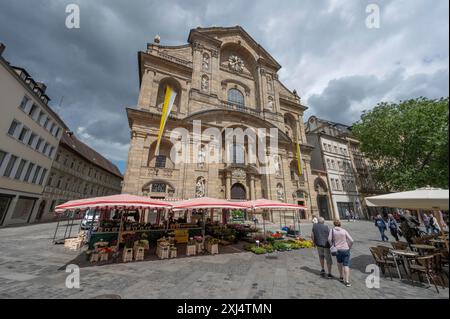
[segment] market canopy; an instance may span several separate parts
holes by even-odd
[[[171,208],[172,204],[162,201],[156,200],[146,197],[124,194],[115,195],[109,196],[92,198],[76,200],[69,201],[63,204],[56,206],[55,209],[56,212],[63,212],[67,210],[71,210],[93,208],[107,207],[114,208],[114,207],[121,208]]]
[[[172,203],[174,210],[195,209],[211,209],[215,208],[222,209],[247,209],[245,202],[235,202],[222,199],[211,198],[207,197],[201,197],[203,198],[198,198],[186,200],[174,203]]]
[[[365,198],[368,206],[373,206],[397,208],[412,209],[444,210],[449,210],[449,190],[430,188],[423,188],[412,191],[409,191],[389,194]]]
[[[249,207],[255,209],[276,209],[293,210],[306,209],[306,207],[301,205],[286,203],[279,201],[264,199],[257,199],[259,200],[249,201],[245,203]]]

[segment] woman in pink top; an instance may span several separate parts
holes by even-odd
[[[338,268],[340,275],[340,281],[344,283],[348,287],[352,286],[350,285],[349,278],[350,250],[353,244],[353,240],[349,233],[345,229],[341,228],[341,222],[338,220],[334,220],[334,228],[330,230],[328,240],[331,246],[335,246],[337,250],[337,254],[336,256]]]

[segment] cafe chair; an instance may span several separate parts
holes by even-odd
[[[376,264],[381,270],[384,276],[386,277],[386,271],[385,273],[386,268],[392,281],[393,280],[392,275],[390,268],[396,268],[396,266],[394,260],[388,259],[383,256],[383,254],[382,250],[378,247],[370,247],[370,251],[374,259]]]
[[[417,272],[419,280],[422,282],[422,276],[425,276],[430,287],[431,287],[431,280],[438,294],[439,290],[436,284],[436,280],[438,276],[436,272],[435,257],[434,255],[427,255],[429,256],[418,257],[414,259],[415,263],[409,265],[410,270],[412,275]],[[413,282],[414,284],[414,279]]]
[[[405,242],[400,241],[396,241],[391,243],[394,250],[407,250],[408,248],[408,244]]]

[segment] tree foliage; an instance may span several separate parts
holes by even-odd
[[[405,191],[427,186],[439,187],[448,189],[449,173],[448,169],[449,161],[448,152],[449,98],[442,98],[438,100],[432,100],[422,97],[398,103],[380,103],[373,110],[363,112],[361,118],[352,128],[353,135],[361,141],[361,149],[371,163],[373,176],[378,185],[385,191]]]

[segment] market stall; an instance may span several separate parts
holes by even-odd
[[[264,199],[257,199],[259,200],[249,201],[244,204],[253,210],[253,213],[260,213],[264,214],[268,210],[282,210],[285,216],[287,211],[291,211],[293,219],[293,227],[294,227],[293,231],[294,235],[300,234],[300,217],[298,212],[302,209],[306,209],[306,207],[304,206],[294,204],[286,203],[279,201]],[[263,230],[264,234],[266,233],[265,224],[265,220],[264,215],[262,219],[263,221]]]

